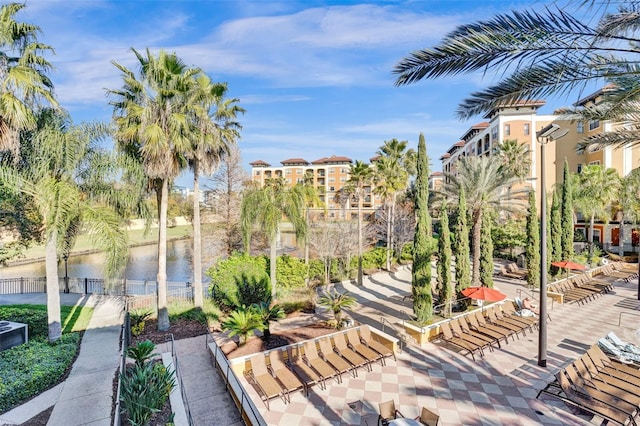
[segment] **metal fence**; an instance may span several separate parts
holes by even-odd
[[[42,293],[46,292],[46,278],[39,277],[37,278],[14,278],[0,279],[0,294],[14,294],[37,293]]]

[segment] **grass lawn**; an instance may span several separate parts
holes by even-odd
[[[127,232],[130,245],[137,245],[157,242],[157,228],[152,228],[145,234],[144,230],[131,230]],[[192,225],[183,225],[181,226],[169,227],[167,230],[167,239],[177,239],[191,236],[192,232]],[[97,249],[91,242],[90,236],[86,235],[80,235],[77,240],[71,253],[79,253]],[[45,245],[35,245],[25,251],[23,259],[33,259],[44,258],[45,254]]]
[[[7,305],[0,307],[0,318],[7,320],[29,324],[29,342],[25,344],[0,352],[0,413],[5,412],[38,394],[61,382],[65,377],[77,355],[80,344],[80,331],[86,330],[94,308],[66,306],[61,306],[61,314],[63,329],[63,336],[54,344],[49,344],[47,340],[47,314],[46,305]]]

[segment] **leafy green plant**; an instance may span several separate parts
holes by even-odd
[[[285,317],[285,313],[283,309],[280,305],[276,304],[270,307],[270,301],[261,302],[257,304],[252,304],[251,309],[258,317],[262,321],[263,327],[263,337],[265,340],[269,338],[271,333],[270,330],[270,322]]]
[[[277,257],[276,264],[276,280],[280,287],[285,288],[300,288],[305,286],[305,279],[307,271],[307,266],[304,264],[304,260],[285,254]]]
[[[207,274],[211,279],[210,291],[213,299],[217,305],[224,309],[233,310],[245,305],[250,305],[264,300],[272,294],[267,269],[267,259],[263,256],[256,257],[238,253],[220,261],[213,267],[208,270]]]
[[[145,325],[146,320],[150,318],[152,314],[151,310],[143,309],[136,309],[129,312],[129,317],[131,329],[131,333],[135,336],[139,335],[144,331]]]
[[[232,337],[237,335],[239,338],[239,345],[243,345],[246,341],[249,335],[256,329],[263,331],[264,325],[260,317],[253,311],[244,307],[231,313],[227,319],[222,324],[222,329],[229,332],[229,336]]]
[[[142,366],[146,363],[155,355],[154,351],[156,347],[154,343],[149,340],[145,340],[147,341],[140,342],[136,345],[127,349],[127,356],[131,358],[135,361],[136,366]]]
[[[137,365],[132,368],[127,370],[120,375],[121,381],[121,392],[120,399],[122,403],[122,412],[127,415],[128,424],[135,426],[140,426],[147,425],[153,414],[162,410],[171,391],[176,386],[175,376],[175,372],[166,368],[159,362],[157,363],[146,363],[141,365]]]
[[[350,308],[356,305],[357,302],[355,298],[349,295],[348,292],[341,293],[334,289],[329,291],[325,291],[323,295],[318,300],[319,305],[327,306],[333,312],[336,322],[336,327],[340,328],[342,324],[343,315],[341,310]]]

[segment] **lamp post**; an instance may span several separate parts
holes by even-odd
[[[69,254],[67,253],[66,252],[63,256],[65,268],[65,281],[64,279],[65,284],[65,288],[64,293],[69,293],[69,289],[68,270],[68,262]]]
[[[541,216],[540,239],[541,243],[540,250],[541,254],[540,259],[540,290],[539,315],[538,365],[542,367],[546,367],[547,355],[547,297],[546,293],[547,283],[547,217],[546,213],[547,207],[545,173],[545,147],[548,142],[559,139],[568,133],[568,129],[561,130],[559,125],[551,123],[536,133],[537,140],[541,145],[541,192],[540,211]]]

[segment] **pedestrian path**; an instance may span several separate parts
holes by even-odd
[[[113,381],[120,362],[120,336],[123,319],[123,305],[121,299],[105,296],[97,296],[63,295],[69,299],[62,302],[70,303],[75,296],[75,303],[94,308],[93,314],[82,340],[79,354],[66,381],[22,405],[0,416],[0,424],[14,425],[23,423],[35,415],[55,405],[47,425],[53,426],[100,425],[112,425],[111,413],[112,409]],[[3,295],[1,303],[5,304],[30,303],[41,304],[46,302],[44,294],[32,295]]]

